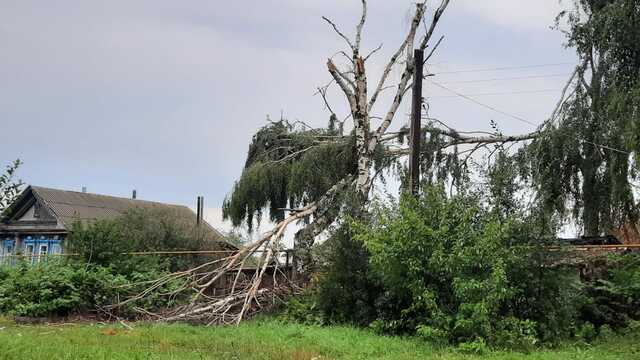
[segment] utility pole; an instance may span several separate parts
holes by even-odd
[[[420,167],[419,163],[421,143],[421,119],[422,97],[423,63],[424,53],[422,49],[414,49],[414,71],[412,91],[412,109],[411,116],[410,137],[409,142],[410,148],[409,171],[409,190],[414,196],[418,196]]]

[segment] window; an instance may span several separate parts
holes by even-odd
[[[51,254],[61,254],[62,252],[62,247],[58,244],[52,244],[51,249]]]
[[[36,218],[40,218],[41,216],[41,204],[38,202],[37,201],[34,205],[33,209],[34,209],[33,213],[33,217]]]
[[[39,254],[40,256],[44,256],[48,254],[48,245],[40,245]]]
[[[31,256],[34,252],[34,245],[30,244],[26,246],[26,254],[27,256]]]

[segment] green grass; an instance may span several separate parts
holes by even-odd
[[[323,328],[281,323],[271,320],[249,322],[237,327],[200,327],[185,325],[161,325],[135,324],[133,331],[116,324],[104,325],[89,324],[36,326],[18,326],[6,320],[0,320],[0,359],[188,359],[424,359],[581,359],[640,359],[640,336],[619,337],[594,345],[569,345],[553,350],[542,350],[528,354],[513,352],[491,352],[480,355],[463,354],[451,348],[436,349],[419,340],[379,336],[367,331],[344,327],[329,327]]]

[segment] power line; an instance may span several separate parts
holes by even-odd
[[[558,92],[558,89],[543,89],[539,90],[529,90],[519,91],[501,92],[485,93],[463,94],[466,96],[486,96],[501,95],[524,94],[539,93],[554,92]],[[455,95],[446,95],[428,96],[431,98],[451,98],[461,96],[457,94]]]
[[[564,73],[560,74],[539,75],[525,76],[509,77],[497,78],[485,79],[473,80],[453,81],[449,81],[443,82],[446,84],[451,84],[474,83],[486,82],[501,81],[511,80],[530,79],[544,78],[559,77],[565,77],[572,74],[570,73]]]
[[[435,75],[444,74],[466,73],[473,72],[501,71],[518,69],[533,68],[549,67],[574,64],[576,63],[572,62],[560,62],[562,63],[538,64],[532,65],[514,66],[502,67],[488,68],[472,69],[458,70],[450,71],[436,72]]]
[[[519,121],[533,126],[537,128],[539,125],[532,122],[516,115],[506,112],[489,105],[483,103],[479,101],[464,94],[459,93],[443,85],[431,80],[430,82],[435,85],[458,96],[468,100],[476,104]],[[580,139],[584,142],[592,145],[599,148],[613,151],[624,154],[629,155],[629,152],[615,148]]]
[[[437,86],[458,96],[468,100],[478,105],[512,118],[519,121],[526,123],[535,127],[539,126],[538,125],[523,118],[506,112],[481,102],[467,95],[459,93],[449,88],[434,81],[429,81],[433,84]]]

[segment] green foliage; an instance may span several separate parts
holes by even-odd
[[[581,325],[578,329],[577,333],[577,337],[589,343],[593,341],[597,337],[597,333],[596,329],[594,325],[588,322],[586,322]]]
[[[426,325],[418,325],[416,329],[416,335],[421,338],[430,343],[433,344],[443,345],[448,344],[449,340],[447,332],[441,329]],[[381,323],[379,320],[377,324]]]
[[[201,260],[198,256],[187,256],[163,258],[152,256],[135,256],[124,254],[130,252],[141,252],[183,250],[201,250],[207,245],[207,234],[186,219],[171,210],[161,209],[148,209],[136,208],[127,211],[121,216],[112,220],[103,220],[88,224],[77,222],[73,223],[70,235],[65,241],[65,246],[68,252],[78,254],[80,259],[85,262],[105,266],[111,266],[122,274],[128,274],[139,269],[166,269],[175,270],[184,268],[197,263]]]
[[[454,146],[452,151],[448,151],[446,144],[447,138],[436,132],[431,132],[425,131],[422,136],[420,154],[420,162],[421,178],[423,183],[430,185],[450,182],[455,186],[461,189],[468,183],[468,170],[465,161],[462,161],[458,152],[458,147]],[[424,127],[432,130],[438,127],[431,122]],[[404,130],[408,133],[408,129]]]
[[[491,336],[492,340],[491,342],[500,348],[509,349],[517,349],[527,351],[533,350],[539,342],[538,338],[536,322],[529,320],[522,320],[515,317],[507,317],[497,322],[494,332]]]
[[[285,305],[284,309],[280,315],[280,318],[286,321],[308,325],[325,325],[326,323],[324,314],[319,310],[317,299],[317,293],[312,290],[307,290],[303,294],[289,299]]]
[[[72,314],[100,313],[106,307],[116,304],[131,295],[141,291],[146,287],[145,282],[155,280],[166,274],[152,268],[140,268],[125,275],[111,267],[84,264],[76,261],[65,261],[57,259],[47,259],[37,264],[33,264],[23,261],[14,266],[0,268],[0,314],[35,317],[54,316],[64,316]],[[135,316],[132,308],[136,306],[151,310],[176,305],[186,300],[184,297],[173,297],[169,299],[160,295],[176,289],[181,284],[177,280],[164,285],[148,296],[123,308],[112,309],[112,312],[122,316]]]
[[[372,268],[382,281],[384,290],[377,301],[378,319],[376,326],[388,332],[418,334],[426,338],[445,339],[454,343],[468,343],[472,348],[486,341],[495,344],[516,344],[529,347],[539,339],[549,339],[561,332],[568,333],[574,318],[571,310],[576,297],[571,284],[574,279],[561,267],[542,266],[544,261],[552,262],[553,258],[540,256],[532,238],[533,218],[513,219],[501,219],[499,215],[484,207],[480,198],[475,195],[458,195],[448,200],[441,188],[431,187],[417,200],[404,196],[399,204],[378,208],[371,223],[356,225],[355,239],[363,242],[369,251]]]
[[[302,295],[292,298],[287,304],[283,312],[284,319],[302,323],[323,325],[332,324],[350,324],[360,326],[367,326],[377,318],[376,302],[382,291],[379,281],[369,269],[369,255],[363,243],[354,239],[349,223],[345,223],[338,228],[333,230],[329,238],[313,250],[321,266],[314,284]]]
[[[87,268],[80,265],[67,264],[59,261],[50,260],[36,265],[23,262],[14,267],[5,267],[0,271],[3,275],[0,284],[0,313],[16,315],[37,317],[55,315],[67,315],[71,313],[93,310],[98,306],[104,306],[109,304],[117,298],[117,288],[125,283],[125,279],[121,276],[113,274],[103,267]]]
[[[486,343],[483,338],[477,338],[472,341],[468,341],[458,344],[458,350],[463,353],[479,355],[482,355],[487,352],[488,348]]]
[[[369,269],[369,255],[362,242],[353,238],[353,234],[349,224],[343,224],[340,228],[336,229],[324,245],[327,249],[321,262],[324,266],[317,285],[318,291],[317,295],[318,307],[324,316],[327,323],[345,323],[363,326],[367,325],[376,318],[376,301],[382,290],[379,281]]]
[[[632,155],[637,156],[639,147],[640,101],[640,10],[636,0],[575,0],[575,11],[561,13],[559,19],[566,19],[569,27],[567,33],[569,46],[574,48],[583,65],[578,68],[578,80],[575,86],[575,95],[567,101],[560,110],[557,121],[547,125],[542,135],[533,141],[527,148],[528,168],[536,190],[546,211],[555,211],[562,215],[570,215],[582,224],[586,235],[598,235],[612,230],[628,221],[636,221],[638,217],[637,204],[630,183],[638,179],[637,162],[635,172],[631,166]],[[571,206],[573,211],[569,214],[564,210]]]
[[[23,163],[19,160],[16,160],[5,168],[4,172],[0,173],[0,214],[11,204],[19,194],[21,186],[23,185],[22,181],[15,181],[15,174],[18,169]]]
[[[599,265],[605,269],[603,274],[586,283],[585,290],[585,300],[580,310],[581,318],[600,329],[605,326],[618,330],[625,327],[635,320],[640,320],[640,255],[633,253],[622,256],[618,255],[610,257],[605,264]]]
[[[242,175],[225,201],[223,207],[224,219],[230,219],[236,227],[245,222],[251,231],[255,218],[260,221],[263,209],[268,208],[270,220],[278,220],[284,217],[284,208],[293,208],[318,199],[330,188],[346,176],[356,172],[355,141],[355,136],[343,136],[332,128],[310,130],[305,127],[297,126],[284,120],[269,124],[258,131],[253,138]]]

